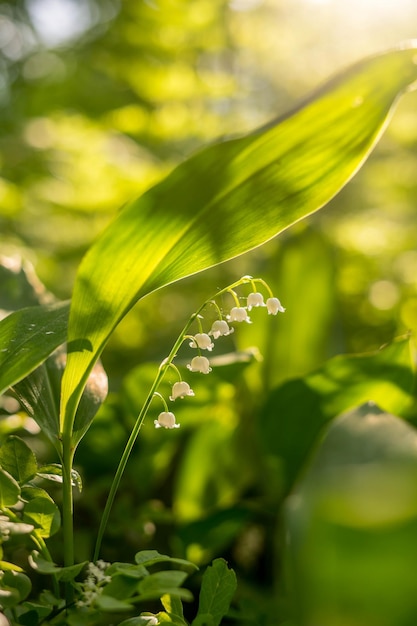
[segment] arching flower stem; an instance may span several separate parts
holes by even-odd
[[[179,370],[178,369],[173,362],[169,362],[168,365],[168,366],[172,368],[176,373],[179,381],[182,381],[182,377]]]
[[[117,467],[102,516],[98,532],[92,562],[98,561],[102,541],[113,503],[129,458],[154,396],[167,371],[184,341],[193,323],[198,320],[201,313],[207,305],[225,293],[231,293],[239,307],[239,302],[236,294],[233,290],[238,287],[251,281],[250,277],[245,276],[227,287],[218,291],[215,295],[206,300],[190,318],[177,338],[170,352],[160,365],[155,378],[152,384],[129,437]]]
[[[240,302],[238,297],[236,293],[233,289],[228,289],[228,294],[229,292],[232,296],[234,300],[236,307],[240,307]]]
[[[269,296],[269,297],[273,297],[273,293],[271,289],[267,283],[263,279],[259,278],[255,279],[251,279],[253,280],[251,281],[254,288],[254,291],[256,291],[255,283],[259,283],[263,285],[268,292]]]
[[[164,398],[159,392],[155,391],[153,394],[153,397],[159,397],[163,403],[164,409],[167,413],[169,409],[168,408],[167,403]]]

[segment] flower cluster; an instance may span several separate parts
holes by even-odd
[[[209,331],[204,333],[201,320],[205,318],[196,313],[191,319],[179,341],[179,345],[188,338],[190,348],[198,350],[198,355],[192,358],[186,368],[191,372],[196,372],[208,375],[212,370],[209,359],[200,353],[205,350],[209,352],[213,350],[215,341],[223,336],[227,336],[234,332],[234,327],[230,327],[228,323],[251,322],[248,312],[257,307],[265,307],[269,315],[274,315],[285,310],[278,298],[274,297],[268,285],[261,279],[254,279],[250,277],[244,277],[232,286],[220,291],[217,295],[228,293],[233,297],[235,305],[231,309],[229,314],[224,315],[214,300],[207,301],[199,310],[200,312],[209,304],[214,305],[217,313],[217,319],[213,322]],[[167,367],[171,366],[177,373],[180,380],[174,383],[169,400],[173,402],[176,400],[195,395],[189,384],[181,379],[181,375],[172,361],[176,354],[174,349],[171,358],[167,358],[161,366]],[[179,428],[174,413],[168,410],[167,403],[159,393],[155,391],[154,395],[160,396],[165,408],[154,422],[155,427],[170,429]],[[233,288],[249,282],[252,286],[252,292],[246,297],[246,304],[242,306],[236,293]],[[199,330],[194,336],[186,334],[188,328],[194,320],[198,322]],[[263,294],[257,290],[257,283],[263,285],[270,295],[265,302]]]
[[[84,582],[80,584],[81,597],[77,602],[77,607],[88,607],[92,606],[97,598],[102,592],[104,587],[111,581],[111,577],[106,575],[105,572],[107,568],[110,564],[102,560],[98,560],[96,563],[90,562],[87,566],[87,576]]]

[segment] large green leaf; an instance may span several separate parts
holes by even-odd
[[[127,205],[85,256],[76,279],[69,325],[69,358],[63,381],[61,427],[70,432],[75,409],[87,376],[115,326],[139,298],[167,284],[244,253],[270,239],[295,222],[317,210],[333,197],[360,167],[379,138],[387,122],[393,105],[401,94],[417,79],[416,44],[411,44],[364,61],[332,80],[292,114],[247,136],[211,146],[197,154],[178,167],[164,180],[135,201]]]
[[[66,339],[69,307],[68,301],[56,304],[28,307],[12,313],[0,322],[0,394],[29,374],[60,345],[64,343]]]
[[[301,626],[319,623],[323,626],[339,624],[393,626],[410,626],[416,622],[417,608],[417,581],[415,575],[417,552],[417,433],[408,423],[369,404],[341,416],[332,423],[319,445],[308,469],[287,506],[287,535],[294,593],[294,607],[299,614],[297,622]]]

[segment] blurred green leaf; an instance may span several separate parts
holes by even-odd
[[[226,561],[222,559],[216,559],[206,570],[203,577],[199,600],[199,606],[197,615],[195,619],[192,623],[192,626],[218,626],[228,610],[237,586],[236,576],[233,570],[228,568]]]
[[[263,369],[266,385],[269,390],[286,378],[303,375],[319,365],[328,357],[329,336],[332,332],[334,301],[334,288],[335,274],[334,251],[329,241],[314,229],[307,229],[300,233],[294,233],[282,243],[279,256],[270,263],[278,275],[277,280],[280,293],[285,294],[285,305],[287,313],[278,320],[268,319],[269,323],[261,325],[264,331],[262,343],[255,341],[255,345],[259,345],[263,358]],[[311,308],[314,302],[314,310],[307,316],[305,312]]]
[[[177,596],[177,597],[187,601],[192,601],[193,597],[190,591],[181,587],[188,575],[186,572],[177,570],[170,570],[168,571],[162,571],[151,574],[141,580],[137,587],[138,592],[140,596],[141,601],[147,599],[159,599],[165,595]]]
[[[414,382],[414,374],[410,348],[410,341],[408,337],[397,341],[374,353],[362,355],[342,355],[329,360],[323,367],[302,379],[290,380],[274,390],[269,396],[259,422],[260,434],[265,451],[273,456],[282,466],[284,489],[286,490],[292,485],[326,421],[356,405],[369,401],[373,401],[388,411],[400,414],[411,405]]]
[[[24,507],[23,516],[24,521],[34,524],[37,532],[39,535],[46,538],[51,536],[58,531],[60,524],[60,513],[58,508],[50,498],[42,497],[38,496],[29,501]]]
[[[79,404],[76,415],[74,424],[73,437],[75,443],[78,443],[87,430],[101,405],[107,397],[108,389],[108,380],[107,375],[101,363],[97,362],[90,373]]]
[[[161,597],[161,602],[165,610],[171,617],[175,618],[175,621],[179,622],[185,625],[188,623],[184,619],[183,606],[181,601],[178,597],[167,595]]]
[[[136,590],[139,576],[136,577],[132,576],[132,572],[126,573],[125,569],[119,569],[115,575],[112,565],[106,572],[106,574],[112,577],[111,581],[103,588],[103,594],[110,596],[115,599],[122,601],[132,596]],[[145,575],[149,575],[148,574],[145,569]]]
[[[0,322],[0,394],[29,374],[59,346],[66,341],[69,305],[68,301],[57,304],[31,307],[12,313]]]
[[[320,208],[340,190],[363,163],[385,127],[392,107],[399,97],[417,78],[416,49],[411,44],[363,61],[331,81],[291,115],[245,137],[209,147],[179,166],[167,178],[124,209],[87,253],[77,274],[69,323],[69,358],[63,381],[61,426],[71,433],[76,408],[89,372],[117,324],[138,299],[160,287],[244,253],[267,241],[292,224]]]
[[[238,502],[243,491],[252,478],[251,468],[246,468],[244,461],[238,462],[241,450],[239,448],[240,442],[235,436],[235,428],[233,424],[213,420],[200,426],[189,440],[183,455],[175,484],[174,498],[176,514],[179,520],[184,523],[199,519],[220,508],[225,508]],[[216,466],[216,471],[213,471],[213,462]]]
[[[35,455],[26,443],[20,438],[16,436],[10,436],[0,448],[0,466],[14,477],[21,486],[35,476],[37,472],[37,463]]]
[[[49,575],[56,575],[59,580],[66,581],[74,580],[86,565],[87,561],[75,564],[76,565],[65,567],[60,567],[41,557],[37,551],[32,551],[28,560],[32,568],[42,574]]]
[[[106,575],[112,576],[116,573],[128,578],[139,579],[143,578],[145,576],[150,575],[146,568],[140,565],[134,565],[129,563],[117,562],[113,562],[106,570]]]
[[[149,626],[150,622],[149,615],[144,614],[143,616],[139,616],[127,619],[120,623],[119,624],[118,626]]]
[[[183,524],[178,528],[177,533],[178,539],[186,552],[190,551],[189,556],[198,563],[211,561],[215,555],[223,553],[232,545],[243,529],[247,525],[253,514],[250,508],[236,505],[227,509],[216,509],[211,513],[205,512],[204,516],[187,524]]]
[[[11,570],[6,570],[0,578],[0,605],[5,608],[15,606],[24,600],[29,594],[32,588],[31,580],[23,573]]]
[[[170,570],[168,571],[160,571],[150,575],[142,579],[138,586],[138,591],[144,595],[149,595],[149,593],[154,593],[159,594],[158,598],[164,594],[159,592],[162,589],[169,589],[179,587],[183,584],[188,575],[186,572],[177,570]]]
[[[26,260],[15,254],[11,256],[0,256],[0,311],[10,312],[37,305],[48,304],[52,303],[54,300],[53,296],[48,292],[37,276],[32,265]]]
[[[182,559],[167,556],[159,553],[155,550],[145,550],[140,552],[135,555],[135,562],[139,565],[146,567],[148,567],[157,563],[168,562],[177,565],[182,565],[187,568],[196,570],[199,568],[189,561]]]
[[[381,626],[412,626],[417,612],[417,582],[414,574],[417,555],[417,433],[408,423],[369,404],[338,417],[331,425],[319,445],[302,480],[287,504],[287,530],[289,534],[289,565],[301,626],[319,622],[322,626],[370,624]]]
[[[105,612],[115,612],[132,610],[132,605],[127,602],[117,599],[106,594],[102,594],[97,597],[95,602],[96,606],[101,610]]]
[[[20,492],[20,488],[18,482],[6,471],[0,468],[0,508],[8,507],[13,506],[18,503]]]

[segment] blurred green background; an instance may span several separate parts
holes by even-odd
[[[253,311],[254,325],[241,327],[224,342],[224,351],[249,350],[247,360],[215,370],[210,380],[192,379],[197,397],[178,408],[181,431],[155,431],[149,418],[130,464],[112,518],[103,555],[105,559],[129,560],[138,548],[154,547],[188,557],[203,565],[216,555],[226,556],[239,572],[242,606],[252,598],[255,602],[243,612],[256,623],[284,624],[286,600],[282,582],[282,504],[323,421],[371,397],[354,391],[332,411],[324,408],[284,472],[281,450],[263,441],[263,418],[273,440],[282,434],[268,419],[273,405],[278,420],[277,400],[270,404],[278,384],[282,411],[296,392],[285,381],[306,376],[337,354],[370,352],[417,327],[417,221],[414,204],[417,193],[417,96],[414,92],[402,100],[382,140],[363,169],[327,207],[256,251],[160,291],[140,302],[117,329],[102,358],[109,376],[110,396],[75,458],[86,487],[76,505],[79,559],[88,558],[112,473],[152,376],[190,314],[217,289],[245,274],[264,277],[288,311],[274,320]],[[89,245],[124,203],[140,194],[198,148],[217,139],[248,132],[287,111],[331,75],[359,59],[416,36],[417,4],[411,0],[187,0],[17,0],[0,3],[0,251],[5,266],[18,268],[20,256],[32,263],[45,286],[62,300],[70,297],[76,269]],[[10,399],[2,399],[2,434],[23,428],[30,439],[34,426],[18,417]],[[412,397],[394,402],[386,389],[376,393],[386,410],[415,419]],[[288,428],[286,442],[304,432],[301,408]],[[33,439],[40,459],[55,460],[45,440]],[[409,392],[412,385],[390,370],[386,376]],[[0,309],[12,297],[4,284],[0,286]],[[395,354],[391,362],[406,369],[408,356]],[[265,617],[252,616],[260,597],[265,604]],[[324,397],[329,387],[305,381]],[[272,602],[276,618],[266,617]]]

